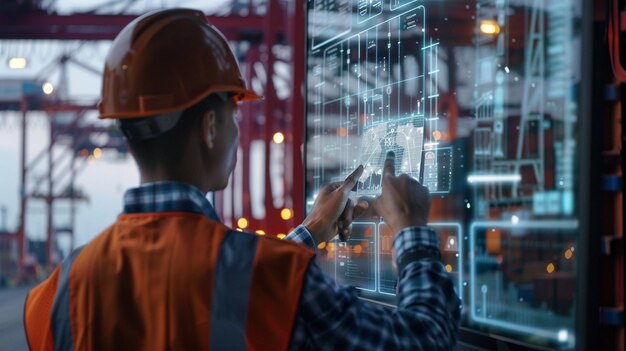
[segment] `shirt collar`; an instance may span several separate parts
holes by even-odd
[[[185,183],[170,181],[162,181],[143,184],[141,186],[127,190],[124,196],[124,214],[139,213],[164,212],[191,212],[203,214],[210,219],[221,222],[215,210],[202,191],[192,185]]]

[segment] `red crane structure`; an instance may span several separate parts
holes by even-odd
[[[304,137],[304,110],[303,95],[295,92],[303,92],[305,42],[304,23],[305,2],[270,0],[233,1],[230,7],[231,13],[225,16],[209,15],[208,20],[224,32],[238,55],[247,80],[266,99],[258,105],[241,108],[239,164],[227,189],[214,195],[214,204],[227,225],[271,235],[285,233],[303,219],[304,194],[302,148]],[[127,152],[122,137],[115,127],[85,122],[84,115],[95,109],[95,100],[90,104],[79,104],[60,94],[55,98],[41,94],[40,89],[34,89],[35,93],[23,94],[20,100],[1,104],[0,109],[21,111],[20,212],[16,238],[19,244],[19,276],[25,276],[27,251],[25,227],[29,211],[27,205],[31,201],[44,201],[47,206],[47,228],[46,263],[52,266],[55,236],[66,232],[73,238],[76,203],[88,197],[75,187],[74,181],[82,166],[105,149],[115,149],[122,153]],[[85,41],[112,40],[123,27],[138,15],[126,13],[137,1],[111,1],[80,13],[58,14],[54,10],[52,1],[22,1],[14,0],[0,4],[0,40],[50,40]],[[28,117],[32,111],[44,111],[49,118],[50,144],[28,164],[26,160]],[[54,226],[54,204],[69,200],[71,209],[70,224],[61,228]],[[55,60],[63,72],[69,63],[98,75],[100,71],[66,53]],[[47,159],[47,173],[32,184],[28,182],[35,164],[40,164]],[[53,158],[52,148],[64,144],[69,161]],[[94,134],[105,135],[105,143],[96,145],[91,141]],[[67,164],[64,170],[57,166],[61,163]],[[62,84],[68,83],[62,76]]]

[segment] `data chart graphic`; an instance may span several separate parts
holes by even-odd
[[[395,155],[396,171],[418,179],[423,173],[423,183],[434,193],[446,193],[450,189],[452,169],[450,147],[441,146],[437,136],[439,119],[439,41],[433,39],[427,29],[427,10],[419,1],[399,0],[373,1],[352,1],[351,6],[343,2],[309,1],[310,36],[309,81],[312,88],[308,95],[313,107],[309,112],[308,124],[312,131],[308,147],[313,152],[307,163],[314,168],[313,188],[316,193],[323,184],[344,179],[361,163],[365,169],[356,189],[357,196],[377,196],[381,193],[382,172],[387,153],[392,150]],[[376,221],[353,224],[353,234],[348,242],[332,241],[324,250],[324,260],[319,264],[340,282],[352,285],[361,290],[394,297],[398,277],[392,261],[393,234],[386,229],[384,222]],[[333,18],[351,11],[351,16],[344,16],[344,23],[318,22],[325,12]]]
[[[437,231],[439,237],[442,262],[446,271],[452,275],[455,287],[462,298],[463,294],[464,279],[463,241],[464,241],[463,232],[461,224],[457,223],[432,222],[428,225]],[[378,251],[379,293],[394,296],[396,295],[397,281],[397,273],[393,265],[392,245],[394,234],[384,222],[379,224],[379,239],[380,245]]]
[[[376,195],[381,191],[382,171],[386,156],[388,151],[394,151],[396,159],[395,162],[399,171],[407,173],[417,179],[419,176],[423,143],[423,126],[414,126],[412,123],[400,125],[396,123],[381,123],[374,127],[369,128],[362,137],[361,158],[359,164],[364,165],[364,170],[361,182],[358,187],[357,193],[361,195]]]
[[[325,247],[326,256],[320,263],[324,270],[330,273],[339,283],[351,285],[362,291],[370,292],[395,298],[396,292],[398,275],[393,260],[393,240],[395,235],[384,222],[358,222],[353,224],[353,231],[349,240],[342,242],[336,239],[326,245],[329,249]],[[462,296],[464,279],[463,256],[463,231],[460,224],[454,223],[433,222],[428,225],[437,230],[444,267],[453,277],[455,286]]]
[[[358,0],[358,22],[361,23],[371,19],[378,15],[382,14],[383,8],[383,1],[379,0],[374,1],[370,0]]]
[[[375,225],[370,223],[353,223],[353,231],[349,240],[345,242],[340,241],[336,242],[336,255],[335,262],[336,276],[344,282],[360,289],[372,291],[376,291],[376,277],[377,275],[375,263]]]
[[[390,8],[393,12],[394,11],[406,5],[408,5],[414,3],[419,0],[391,0],[390,3]]]
[[[373,21],[357,33],[336,38],[319,49],[315,49],[317,63],[312,79],[315,83],[314,93],[316,102],[313,141],[316,151],[312,162],[318,164],[315,177],[315,188],[327,182],[339,180],[352,172],[361,163],[366,167],[358,193],[372,195],[380,194],[380,182],[385,155],[389,151],[395,151],[398,171],[405,172],[417,179],[420,173],[422,154],[425,146],[429,147],[429,156],[435,156],[431,159],[428,185],[432,191],[442,191],[438,184],[438,143],[426,131],[437,130],[438,116],[437,90],[438,62],[438,43],[429,38],[426,29],[426,9],[422,6],[411,8],[407,6],[404,12],[397,13],[385,20]],[[382,5],[374,1],[362,1],[356,8],[373,17]],[[340,168],[340,173],[326,171],[322,160],[335,160]]]
[[[385,294],[395,296],[397,285],[397,273],[393,264],[393,242],[394,234],[384,222],[379,223],[379,234],[378,261],[379,281],[378,290],[381,294]]]
[[[315,0],[312,7],[309,12],[309,33],[312,47],[318,47],[330,42],[339,37],[350,32],[351,28],[352,4],[352,0]]]
[[[429,189],[431,201],[430,227],[438,233],[442,257],[441,268],[452,277],[456,291],[463,302],[462,325],[478,333],[501,336],[535,346],[568,350],[576,347],[577,297],[571,293],[582,288],[578,283],[577,254],[581,217],[586,205],[579,202],[579,178],[586,168],[576,157],[581,142],[580,93],[584,75],[580,71],[582,0],[472,0],[463,2],[452,0],[308,0],[308,23],[306,105],[306,207],[310,210],[322,185],[343,180],[361,164],[365,168],[351,198],[380,196],[383,186],[383,168],[389,150],[394,152],[396,173],[406,173]],[[394,260],[394,234],[379,215],[358,219],[353,228],[353,236],[345,243],[336,239],[319,245],[318,265],[340,283],[352,285],[368,300],[393,306],[397,301],[398,274]]]
[[[473,223],[470,230],[470,251],[473,255],[469,262],[470,268],[470,295],[471,317],[476,323],[485,324],[514,331],[521,331],[557,340],[565,334],[573,335],[574,325],[571,316],[574,310],[575,273],[575,263],[572,259],[575,251],[575,244],[572,238],[578,226],[577,220],[564,220],[554,221],[544,220],[531,222],[491,221],[478,221]],[[524,265],[513,271],[505,270],[497,261],[503,260],[503,254],[513,248],[525,250],[527,255]],[[554,257],[564,257],[560,262],[554,262]]]

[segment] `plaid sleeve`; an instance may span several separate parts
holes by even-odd
[[[398,302],[397,309],[390,309],[360,300],[356,288],[339,286],[313,262],[310,267],[305,283],[290,347],[291,350],[329,350],[333,349],[350,350],[358,349],[371,350],[452,350],[456,342],[461,306],[450,277],[440,262],[430,259],[423,259],[409,263],[400,274],[398,286]],[[426,231],[412,229],[398,235],[411,237],[399,239],[398,247],[405,252],[413,247],[410,242],[419,242],[426,247],[432,245],[433,235],[415,235]]]
[[[300,225],[285,237],[285,240],[290,240],[295,242],[304,244],[316,251],[316,245],[315,241],[309,231],[308,231],[304,225]]]
[[[419,249],[439,250],[439,239],[437,233],[432,229],[428,227],[409,227],[400,231],[396,236],[393,242],[394,252],[396,258],[396,262],[402,261],[402,257],[409,252]]]

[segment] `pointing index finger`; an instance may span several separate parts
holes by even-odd
[[[383,176],[395,176],[395,153],[392,151],[388,151],[386,157],[384,164],[383,172]]]
[[[343,189],[344,193],[349,194],[356,185],[357,185],[358,181],[362,175],[364,169],[365,168],[361,165],[347,177],[343,183],[341,187]]]

